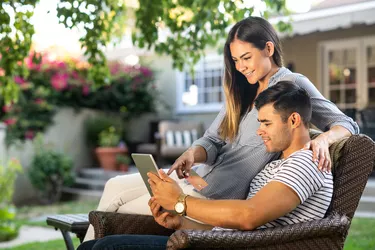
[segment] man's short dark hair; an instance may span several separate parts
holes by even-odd
[[[290,115],[294,112],[300,114],[303,123],[307,128],[311,119],[311,115],[312,111],[310,98],[308,94],[304,89],[289,81],[281,81],[276,84],[272,86],[261,92],[258,96],[255,101],[255,106],[257,110],[258,110],[265,105],[272,103],[275,110],[279,113],[281,117],[283,122],[286,122]]]

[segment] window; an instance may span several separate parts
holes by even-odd
[[[208,112],[218,112],[222,106],[224,101],[224,96],[222,87],[223,73],[223,56],[217,55],[212,55],[203,58],[197,65],[195,68],[195,73],[193,78],[188,72],[177,72],[177,113]]]
[[[346,40],[341,40],[325,42],[321,43],[321,50],[323,58],[322,69],[322,86],[324,95],[338,106],[341,110],[352,109],[362,110],[366,108],[375,108],[375,37],[365,37]]]
[[[365,81],[368,86],[366,95],[367,99],[368,107],[373,108],[375,108],[375,37],[373,38],[369,38],[364,40],[365,58],[365,73],[364,77]]]
[[[358,55],[359,57],[359,42],[355,40],[351,41],[326,43],[323,46],[324,49],[323,78],[323,90],[326,97],[336,104],[339,108],[343,110],[356,108],[358,106],[357,97],[360,91],[359,76],[358,71],[359,65]]]
[[[361,129],[362,133],[366,133],[375,139],[375,37],[362,37],[353,39],[324,42],[320,44],[320,51],[324,61],[321,65],[321,79],[324,96],[333,102],[345,113],[357,121]]]

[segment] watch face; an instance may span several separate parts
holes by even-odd
[[[182,213],[184,211],[185,207],[183,203],[181,202],[179,202],[175,204],[175,211],[178,213]]]

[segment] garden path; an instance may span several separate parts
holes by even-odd
[[[58,231],[54,230],[56,229],[37,226],[22,226],[20,229],[18,237],[10,241],[4,242],[0,242],[0,249],[5,248],[9,248],[33,242],[43,242],[58,239],[62,239],[62,235],[60,231]],[[76,235],[71,235],[72,238]]]

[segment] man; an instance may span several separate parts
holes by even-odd
[[[177,183],[160,169],[159,176],[152,173],[148,174],[151,187],[154,195],[149,202],[150,208],[155,219],[162,226],[173,229],[202,229],[206,230],[224,228],[232,229],[249,230],[261,227],[272,227],[297,223],[323,218],[331,201],[333,187],[332,174],[328,172],[321,172],[318,168],[318,162],[312,162],[312,151],[303,147],[310,142],[308,126],[311,116],[311,106],[310,99],[305,90],[289,82],[281,82],[261,92],[255,102],[255,106],[258,111],[258,119],[260,126],[257,132],[262,138],[268,152],[281,152],[280,159],[269,163],[250,183],[249,194],[247,200],[208,200],[185,195]],[[124,249],[125,245],[131,248],[141,245],[146,249],[164,249],[168,238],[163,236],[146,236],[124,235],[122,236],[109,236],[95,243],[94,248],[120,246]],[[172,211],[176,213],[167,212],[161,208]],[[93,242],[86,242],[92,246]],[[149,242],[145,247],[144,242]],[[83,247],[78,249],[88,249]]]

